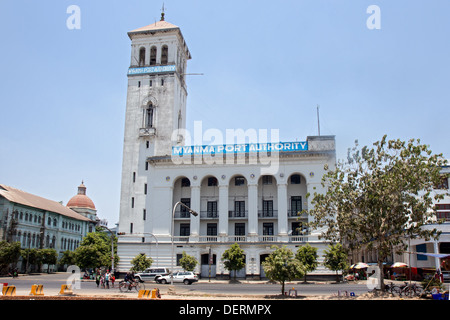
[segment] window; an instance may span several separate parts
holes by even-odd
[[[168,47],[167,45],[163,45],[162,47],[161,58],[161,64],[163,65],[167,65],[168,63]]]
[[[146,109],[145,114],[145,127],[148,128],[152,128],[153,126],[153,118],[154,108],[151,102],[150,102]]]
[[[209,218],[213,218],[217,217],[217,201],[208,201],[207,204],[207,217]]]
[[[184,223],[180,224],[180,236],[189,236],[190,234],[190,224],[182,224]]]
[[[150,65],[156,65],[156,60],[157,48],[154,46],[152,46],[150,50]]]
[[[214,177],[208,177],[208,186],[217,186],[218,184],[218,182],[216,178]]]
[[[131,207],[134,208],[134,197],[132,197],[131,200]]]
[[[235,186],[241,186],[245,184],[245,178],[241,176],[237,176],[239,177],[235,177]]]
[[[300,175],[296,174],[294,175],[292,175],[290,179],[291,184],[300,184],[301,182],[301,180]]]
[[[421,252],[425,253],[427,252],[426,243],[422,244],[416,245],[416,252]],[[422,260],[427,261],[427,256],[425,255],[417,254],[417,260]]]
[[[181,187],[190,187],[190,180],[187,178],[182,178],[181,183]]]
[[[273,217],[273,200],[263,200],[263,217]]]
[[[302,197],[300,196],[292,196],[291,199],[291,212],[290,210],[291,216],[295,216],[299,214],[298,213],[302,211]]]
[[[145,48],[143,47],[141,47],[139,51],[139,66],[144,66],[145,64]]]
[[[262,179],[263,185],[271,185],[272,183],[272,176],[263,176]]]
[[[164,79],[162,77],[161,82],[161,86],[164,86]]]
[[[189,213],[187,208],[183,206],[180,206],[180,211],[182,219],[183,218],[189,217],[190,214]],[[190,207],[191,203],[191,202],[190,198],[182,198],[180,199],[181,203],[182,203],[188,207]]]
[[[210,236],[217,236],[217,224],[215,223],[208,223],[207,226],[207,235]]]
[[[136,180],[136,172],[133,172],[133,184]]]
[[[133,233],[133,223],[130,223],[130,233]]]
[[[245,217],[245,201],[235,201],[235,217]]]
[[[235,226],[235,235],[238,236],[244,236],[245,234],[245,223],[236,223]]]
[[[143,220],[146,220],[146,209],[143,209]]]
[[[274,235],[274,230],[273,223],[263,223],[263,235]]]
[[[147,184],[144,184],[144,194],[147,194]]]
[[[292,222],[292,235],[300,235],[301,232],[302,224],[301,222]]]

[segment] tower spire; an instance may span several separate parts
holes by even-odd
[[[164,9],[164,4],[163,2],[161,13],[161,20],[159,21],[164,21],[165,20],[164,15],[165,17],[165,11],[164,13],[165,7]]]

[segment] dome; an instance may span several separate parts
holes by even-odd
[[[96,210],[95,206],[93,202],[86,194],[86,188],[83,183],[83,180],[81,184],[78,188],[78,194],[72,197],[69,201],[66,206],[70,208],[87,208],[91,209]]]

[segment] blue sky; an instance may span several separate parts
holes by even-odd
[[[205,74],[188,78],[187,128],[192,130],[194,121],[202,120],[204,129],[279,129],[281,141],[304,141],[308,135],[317,135],[316,105],[320,105],[321,134],[336,135],[338,158],[343,159],[356,138],[363,145],[369,145],[387,134],[389,138],[419,138],[435,152],[450,158],[449,129],[450,63],[450,0],[390,1],[341,0],[269,1],[189,1],[164,0],[166,20],[180,27],[192,55],[187,72]],[[0,53],[0,126],[0,182],[53,200],[66,202],[75,194],[82,178],[87,186],[87,193],[95,203],[100,217],[108,220],[111,227],[118,221],[123,137],[127,81],[126,73],[130,60],[130,41],[126,32],[159,20],[163,1],[55,1],[1,0],[0,5],[0,32],[2,43]],[[81,30],[71,30],[66,27],[67,7],[73,4],[79,6],[81,13]],[[371,16],[365,11],[371,4],[381,8],[381,30],[369,30],[365,21]]]

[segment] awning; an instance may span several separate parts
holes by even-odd
[[[424,255],[433,257],[442,259],[445,258],[450,258],[450,254],[442,254],[428,253],[416,252],[412,252],[410,253]]]

